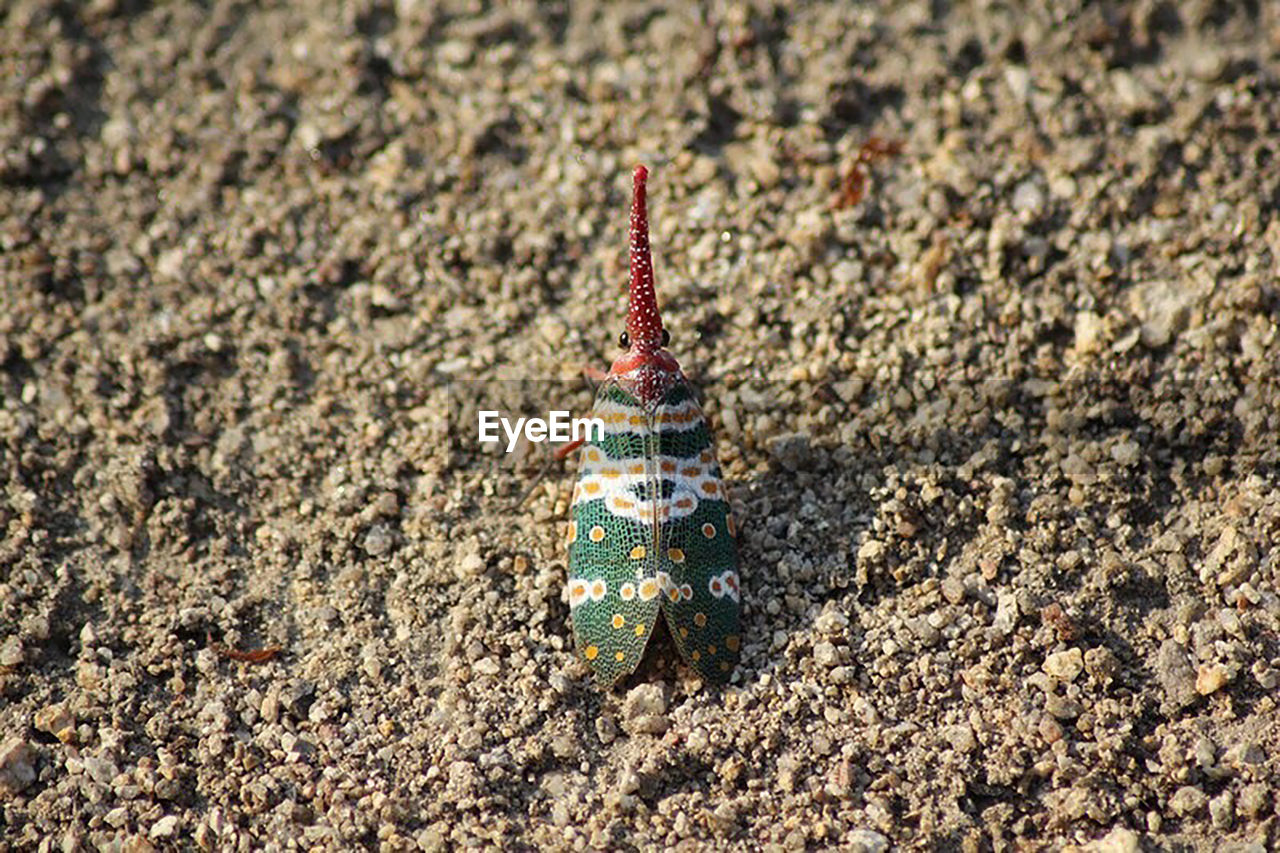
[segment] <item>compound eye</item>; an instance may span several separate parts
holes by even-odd
[[[629,334],[624,330],[620,335],[618,340],[620,348],[627,349],[630,345],[630,341]]]
[[[664,348],[669,345],[671,338],[669,332],[664,328],[662,331],[662,339],[661,344]]]

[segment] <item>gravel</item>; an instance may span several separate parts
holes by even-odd
[[[149,849],[156,847],[430,850],[455,847],[863,849],[1265,849],[1276,846],[1280,687],[1278,222],[1280,121],[1280,20],[1269,3],[996,4],[714,4],[697,12],[650,4],[214,3],[13,0],[0,11],[0,573],[0,848]],[[742,663],[728,687],[712,690],[682,668],[664,637],[634,680],[601,692],[574,653],[563,588],[570,473],[527,446],[513,459],[477,447],[454,403],[526,393],[538,409],[586,407],[580,367],[607,364],[623,316],[629,167],[647,162],[659,296],[674,352],[703,392],[740,530],[744,592]]]

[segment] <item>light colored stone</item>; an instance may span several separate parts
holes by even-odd
[[[0,666],[7,667],[18,667],[24,662],[24,647],[21,639],[17,636],[10,636],[0,646]]]
[[[1139,836],[1131,830],[1123,827],[1116,827],[1104,837],[1088,844],[1083,848],[1090,853],[1137,853],[1141,849]]]
[[[889,849],[890,843],[889,839],[881,833],[865,829],[860,829],[849,832],[845,839],[846,849],[855,853],[883,853]]]
[[[1177,790],[1171,798],[1169,804],[1173,811],[1182,816],[1192,816],[1203,810],[1208,802],[1208,798],[1199,788],[1192,786],[1183,786]]]
[[[1230,676],[1226,668],[1218,664],[1202,664],[1197,669],[1195,688],[1200,695],[1209,695],[1216,692],[1229,682]]]
[[[659,735],[665,733],[669,726],[669,722],[665,716],[667,705],[667,699],[663,686],[656,684],[643,684],[635,687],[627,695],[623,703],[623,726],[629,733]]]
[[[1025,219],[1033,219],[1041,215],[1046,201],[1044,193],[1035,181],[1027,180],[1019,184],[1015,189],[1012,201],[1012,208]]]
[[[21,791],[35,780],[36,774],[33,764],[35,759],[32,748],[21,737],[13,737],[4,742],[0,749],[0,790],[12,795]]]
[[[859,563],[867,562],[871,563],[878,562],[883,559],[886,549],[884,543],[876,539],[867,539],[859,548],[857,555],[857,559]]]
[[[1098,352],[1105,346],[1105,323],[1101,316],[1093,312],[1087,311],[1081,311],[1076,314],[1073,326],[1075,351],[1079,354]]]
[[[1043,670],[1052,677],[1064,682],[1070,682],[1075,680],[1084,669],[1083,651],[1078,648],[1072,648],[1067,650],[1048,655],[1042,665]]]
[[[631,689],[624,700],[623,709],[624,717],[630,718],[650,714],[664,714],[667,706],[666,694],[661,685],[655,684],[641,684]]]
[[[36,712],[33,722],[36,728],[54,736],[66,744],[74,741],[76,736],[76,720],[64,704],[58,703],[46,707]]]
[[[155,822],[150,829],[149,836],[152,838],[167,838],[172,836],[178,828],[178,817],[174,815],[166,815]]]
[[[1139,461],[1141,453],[1140,447],[1136,442],[1130,441],[1123,441],[1110,448],[1110,455],[1113,460],[1124,467],[1130,467],[1134,465]]]
[[[96,782],[106,785],[110,783],[119,772],[116,764],[108,759],[95,756],[84,757],[84,768],[87,775]]]

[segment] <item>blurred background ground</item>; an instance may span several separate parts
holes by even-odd
[[[647,3],[12,2],[0,14],[0,849],[72,849],[532,846],[1030,849],[1265,849],[1277,838],[1278,468],[1280,18],[1267,2],[713,3],[699,11]],[[574,657],[562,590],[569,470],[553,474],[515,511],[537,468],[449,450],[448,387],[524,377],[571,381],[583,364],[605,365],[622,319],[629,167],[648,163],[660,300],[676,354],[702,387],[741,526],[746,630],[742,664],[729,688],[709,691],[661,655],[631,685],[601,693]],[[857,166],[874,137],[902,150]],[[227,650],[283,649],[255,664]]]

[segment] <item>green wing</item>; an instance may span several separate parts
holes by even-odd
[[[609,685],[636,670],[655,626],[662,593],[656,579],[654,520],[658,503],[654,500],[656,436],[641,405],[615,382],[608,381],[599,389],[592,414],[605,422],[605,435],[591,435],[580,451],[580,468],[573,495],[569,533],[569,595],[576,646],[600,682]]]
[[[685,661],[709,681],[726,681],[738,662],[740,639],[738,560],[734,526],[707,422],[689,386],[683,381],[676,385],[658,406],[653,419],[660,449],[657,466],[664,501],[659,513],[657,577],[663,589],[662,608],[679,652]]]

